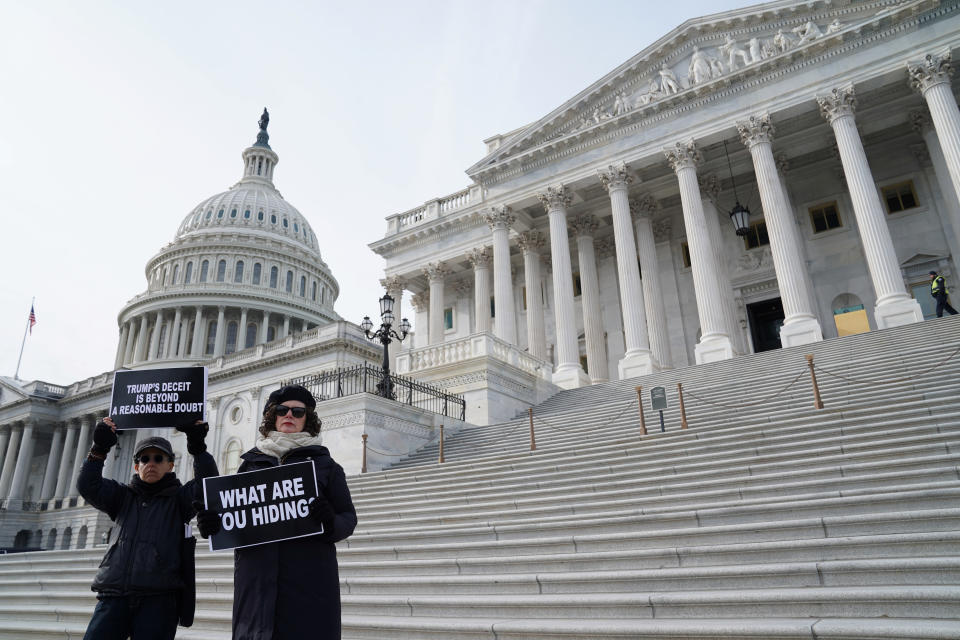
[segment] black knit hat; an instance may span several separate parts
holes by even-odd
[[[270,394],[262,413],[266,415],[269,409],[273,406],[287,400],[294,400],[303,402],[306,407],[313,409],[316,407],[316,401],[310,391],[300,385],[286,385]]]
[[[174,455],[172,447],[169,441],[164,438],[155,436],[146,438],[136,443],[134,454],[134,458],[137,459],[142,451],[149,448],[157,448],[169,456],[172,461],[174,459]]]

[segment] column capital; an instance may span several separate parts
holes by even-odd
[[[492,260],[492,254],[489,247],[479,247],[469,250],[467,253],[467,259],[474,269],[483,268],[489,268]]]
[[[517,243],[522,252],[528,252],[539,253],[541,249],[545,246],[546,242],[545,236],[541,232],[534,230],[530,230],[519,233]]]
[[[653,221],[653,233],[655,242],[662,242],[670,240],[672,233],[672,221],[668,218],[660,218]]]
[[[631,214],[636,217],[641,218],[652,218],[661,208],[658,202],[651,193],[646,193],[630,200],[629,205]]]
[[[428,310],[429,306],[429,291],[424,291],[414,294],[411,298],[411,302],[416,312],[424,312]]]
[[[491,230],[502,229],[508,229],[516,222],[516,217],[509,206],[503,205],[497,205],[489,208],[484,214],[484,218]]]
[[[702,155],[693,139],[686,142],[678,142],[672,147],[668,147],[662,150],[672,170],[678,173],[681,169],[688,168],[695,168],[702,160]]]
[[[609,165],[607,169],[603,170],[598,170],[598,176],[602,183],[608,192],[618,189],[626,189],[633,181],[633,177],[631,176],[625,163],[623,162],[615,165]]]
[[[921,109],[915,109],[910,111],[908,116],[912,127],[916,133],[920,134],[921,136],[932,128],[933,124],[931,116],[928,109],[925,108]]]
[[[593,236],[599,226],[599,221],[593,214],[587,213],[580,213],[570,221],[568,226],[573,235],[578,236]]]
[[[707,198],[715,205],[718,203],[721,187],[719,178],[714,174],[707,175],[697,175],[699,188],[702,196]]]
[[[406,286],[406,281],[398,276],[389,276],[380,280],[380,283],[386,292],[402,292]]]
[[[929,88],[938,84],[951,82],[952,68],[952,52],[948,49],[939,55],[927,54],[922,62],[916,63],[907,63],[910,87],[922,94]]]
[[[765,113],[752,115],[745,121],[738,121],[736,125],[741,141],[748,149],[758,144],[765,143],[770,143],[775,132],[775,128],[771,120],[769,113]]]
[[[451,272],[441,260],[437,262],[429,263],[422,269],[423,273],[428,279],[430,282],[441,281]]]
[[[572,199],[563,184],[545,188],[547,189],[543,192],[537,193],[537,197],[548,213],[555,210],[564,209],[570,206]]]
[[[789,158],[786,154],[781,152],[775,155],[774,159],[778,173],[781,177],[785,177],[787,173],[790,169],[790,162]]]
[[[595,245],[597,258],[600,259],[604,259],[615,255],[616,252],[615,241],[612,236],[606,236],[596,241]]]
[[[833,88],[830,94],[817,96],[816,98],[821,114],[826,120],[832,124],[836,119],[846,116],[853,116],[857,105],[857,101],[853,84],[842,87]]]
[[[455,283],[453,288],[456,293],[458,297],[466,297],[472,292],[473,288],[473,283],[468,280],[460,280]]]
[[[218,313],[224,313],[226,309],[226,306],[224,305],[218,305],[217,310],[218,308]]]

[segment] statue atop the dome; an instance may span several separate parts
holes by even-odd
[[[268,141],[269,141],[269,136],[267,132],[267,128],[269,124],[270,117],[266,106],[258,122],[258,124],[260,129],[258,133],[256,142],[254,146],[258,146],[270,148]]]

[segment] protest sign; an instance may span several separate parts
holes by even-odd
[[[220,513],[221,531],[209,537],[211,551],[256,545],[323,533],[323,525],[309,516],[309,505],[318,494],[314,464],[309,461],[231,475],[205,478],[203,483],[205,508]]]
[[[198,420],[205,420],[205,404],[207,381],[207,367],[183,367],[130,371],[124,370],[116,371],[111,396],[110,416],[118,428],[127,429],[173,427],[190,424]]]

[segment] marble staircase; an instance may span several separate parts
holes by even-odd
[[[505,424],[466,428],[443,444],[446,463],[438,464],[436,442],[385,471],[348,478],[361,521],[356,534],[339,545],[345,638],[541,640],[619,638],[960,639],[960,354],[924,373],[960,347],[960,319],[956,317],[562,392],[534,409],[537,449],[530,452],[527,414]],[[81,638],[95,601],[88,586],[104,549],[54,551],[0,556],[0,638]],[[198,609],[196,625],[177,634],[185,640],[228,639],[232,601],[232,554],[198,553]],[[649,388],[666,386],[670,403],[664,434],[649,404]],[[825,408],[814,409],[805,353],[814,353]],[[689,429],[680,429],[675,383],[683,382]],[[647,435],[640,437],[635,386],[643,385]]]

